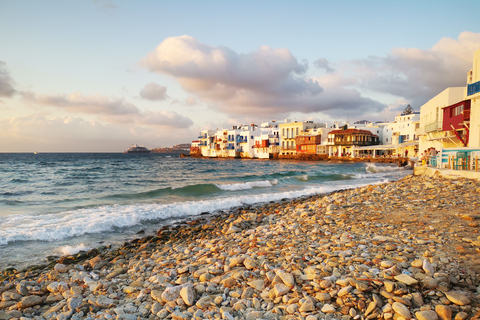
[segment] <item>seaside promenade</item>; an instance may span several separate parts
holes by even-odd
[[[480,246],[479,227],[480,181],[462,178],[447,179],[437,176],[433,177],[427,175],[409,176],[399,181],[255,207],[241,208],[224,215],[206,215],[178,226],[166,227],[151,235],[126,243],[122,247],[91,251],[51,262],[50,267],[24,271],[6,270],[0,278],[0,319],[263,319],[480,319]]]

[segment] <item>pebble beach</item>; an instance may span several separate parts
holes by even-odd
[[[204,215],[180,225],[162,228],[154,235],[143,235],[118,247],[99,248],[58,259],[47,265],[20,271],[9,269],[0,274],[0,319],[153,319],[304,319],[309,320],[332,319],[480,319],[480,238],[478,232],[480,217],[480,182],[472,179],[447,179],[439,177],[408,176],[398,181],[369,186],[289,201],[273,202],[263,206],[242,208],[220,215]]]

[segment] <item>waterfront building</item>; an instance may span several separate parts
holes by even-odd
[[[297,154],[317,154],[317,145],[321,145],[321,134],[312,134],[304,133],[306,134],[296,136],[295,139],[296,148]]]
[[[304,122],[294,121],[292,122],[289,118],[284,121],[286,122],[279,125],[280,133],[280,151],[279,149],[280,155],[297,155],[297,149],[295,139],[298,135],[307,133],[309,129],[325,128],[328,126],[324,123],[315,123],[312,121],[302,121]]]
[[[469,129],[471,105],[471,100],[464,100],[454,104],[443,108],[443,115],[442,128],[445,138],[443,141],[443,148],[458,147],[467,147],[469,144]]]
[[[356,147],[364,146],[377,145],[381,142],[378,136],[374,134],[369,130],[358,129],[354,128],[348,128],[348,125],[345,125],[339,129],[333,130],[328,133],[328,140],[327,144],[329,147],[329,156],[354,156],[356,152]]]
[[[200,145],[199,147],[200,141],[198,140],[194,140],[196,141],[192,141],[190,148],[190,154],[193,155],[199,155],[201,154]]]
[[[443,130],[443,117],[444,113],[443,108],[454,105],[464,100],[464,95],[465,87],[451,87],[446,89],[431,99],[420,108],[420,125],[417,133],[419,136],[419,151],[420,155],[430,148],[434,148],[437,150],[441,150],[448,142],[453,137],[444,131]]]
[[[260,127],[260,135],[254,136],[253,157],[261,159],[268,159],[279,153],[279,131],[278,124],[274,121],[270,122],[262,123]]]
[[[471,104],[470,108],[471,108],[469,128],[469,146],[471,147],[480,148],[480,48],[474,52],[472,70],[468,71],[467,82],[467,86],[464,100],[470,100]]]
[[[215,137],[216,130],[202,130],[199,136],[198,137],[199,141],[199,145],[200,151],[202,156],[206,157],[210,157],[210,151],[213,144],[213,141]]]

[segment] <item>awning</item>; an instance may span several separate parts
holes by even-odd
[[[371,146],[364,146],[355,148],[355,150],[388,150],[395,149],[400,145],[373,145]]]
[[[409,141],[411,142],[400,143],[402,144],[388,145],[380,145],[364,146],[355,148],[355,150],[394,150],[399,148],[403,148],[411,146],[418,146],[419,142],[417,141]]]
[[[419,145],[419,142],[417,141],[411,141],[409,142],[402,143],[398,146],[401,147],[406,147],[410,146]]]

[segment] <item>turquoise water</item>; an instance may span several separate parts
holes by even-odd
[[[276,160],[209,159],[181,158],[174,154],[66,154],[0,154],[0,270],[9,266],[19,267],[44,261],[47,255],[69,254],[104,244],[119,243],[135,236],[138,231],[154,232],[162,226],[173,223],[205,213],[222,213],[237,207],[331,192],[337,190],[401,179],[412,172],[395,166],[365,163],[346,164]]]

